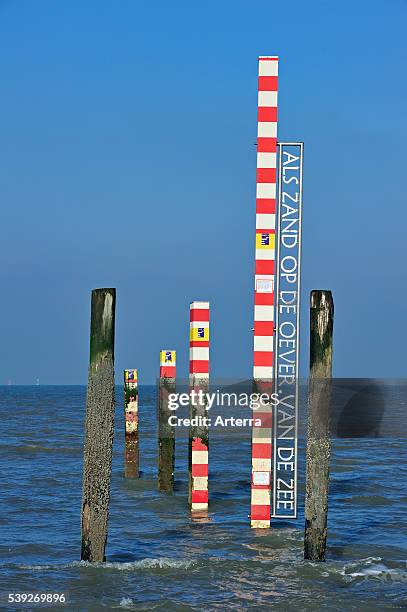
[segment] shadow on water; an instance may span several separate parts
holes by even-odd
[[[375,384],[368,384],[352,395],[343,408],[338,417],[334,431],[337,437],[344,438],[377,437],[380,435],[380,429],[385,409],[385,400],[383,391],[379,385]]]

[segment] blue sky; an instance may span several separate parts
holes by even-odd
[[[160,348],[177,349],[179,375],[187,375],[189,302],[194,299],[211,301],[212,325],[211,368],[213,376],[247,376],[251,375],[253,300],[257,56],[264,54],[280,55],[279,138],[305,141],[303,256],[302,372],[308,368],[308,294],[312,288],[332,288],[335,304],[334,374],[338,376],[405,376],[406,315],[405,228],[407,222],[406,181],[406,1],[398,0],[285,2],[237,0],[194,2],[135,1],[23,2],[0,0],[0,140],[1,254],[0,382],[58,384],[85,384],[88,359],[90,290],[95,287],[117,286],[116,369],[120,380],[123,367],[139,367],[141,382],[152,382],[157,374]]]

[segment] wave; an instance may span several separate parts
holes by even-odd
[[[226,562],[232,565],[236,562],[240,567],[244,564],[275,563],[275,559],[260,558],[244,559],[236,559],[213,557],[203,559],[199,562],[195,559],[186,560],[168,557],[159,557],[130,561],[113,561],[99,562],[75,561],[65,564],[21,564],[14,566],[20,569],[37,571],[56,570],[79,568],[93,570],[114,570],[128,572],[137,571],[141,569],[150,570],[171,570],[175,569],[184,570],[196,567],[200,564]],[[387,566],[381,557],[368,557],[338,567],[335,563],[328,562],[323,568],[318,564],[310,563],[309,565],[322,570],[321,575],[326,577],[333,573],[341,575],[348,582],[363,579],[373,579],[400,582],[407,582],[407,565],[406,561],[390,562],[393,567]],[[283,563],[289,561],[292,566],[294,560],[290,554],[288,558],[280,559]],[[304,568],[304,560],[297,559],[299,571]]]
[[[47,446],[39,444],[29,443],[24,444],[4,444],[0,445],[1,452],[6,453],[12,453],[17,455],[22,454],[37,454],[45,453],[63,455],[78,456],[78,457],[82,455],[82,448],[78,446],[76,447],[61,447],[56,444],[53,446]]]
[[[359,580],[370,580],[370,579],[389,582],[407,582],[407,569],[404,561],[404,567],[395,567],[393,568],[386,566],[381,557],[368,557],[368,558],[347,564],[338,572],[344,577],[347,582],[351,582]]]
[[[112,569],[120,571],[131,571],[143,569],[189,569],[197,565],[197,561],[193,560],[185,560],[162,557],[160,558],[147,558],[140,560],[128,562],[103,562],[74,561],[70,563],[61,565],[62,564],[49,565],[51,564],[37,565],[19,565],[19,569],[36,570],[56,570],[76,568],[101,569]]]

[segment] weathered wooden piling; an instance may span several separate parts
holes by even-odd
[[[110,288],[92,290],[91,307],[90,353],[86,407],[83,477],[83,494],[81,520],[81,560],[99,562],[105,560],[105,549],[107,537],[114,426],[115,387],[114,382],[114,346],[116,289]]]
[[[191,424],[189,434],[189,500],[191,512],[206,511],[208,507],[208,466],[209,432],[207,422],[208,417],[206,395],[209,390],[209,302],[191,302],[190,307],[190,357],[189,384],[191,397],[190,408],[190,414]]]
[[[327,534],[329,471],[331,449],[330,436],[330,415],[332,372],[332,344],[334,309],[333,299],[330,291],[322,290],[313,290],[311,294],[310,317],[310,361],[309,406],[307,438],[307,454],[305,512],[304,555],[305,560],[324,561],[325,557]]]
[[[160,371],[158,395],[158,490],[170,493],[173,493],[174,477],[175,447],[175,439],[174,428],[169,424],[169,419],[173,413],[169,408],[169,395],[175,393],[176,383],[176,351],[170,350],[162,350],[160,353]]]
[[[134,479],[139,477],[139,446],[138,423],[138,371],[135,369],[126,369],[124,372],[124,407],[125,429],[125,478],[132,478]]]

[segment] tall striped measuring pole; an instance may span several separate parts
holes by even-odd
[[[258,66],[258,126],[257,149],[256,198],[255,279],[254,310],[254,352],[253,369],[254,391],[258,393],[272,393],[274,357],[274,300],[275,266],[276,187],[278,66],[278,56],[260,56]],[[257,528],[269,528],[270,524],[271,461],[272,453],[272,409],[270,404],[266,402],[252,415],[261,422],[261,426],[253,426],[252,435],[251,520],[251,526]]]
[[[125,427],[125,478],[139,478],[139,450],[138,427],[138,373],[136,369],[126,369],[124,372],[124,405]]]
[[[195,424],[190,426],[189,439],[189,500],[191,511],[205,511],[208,507],[208,431],[205,393],[209,391],[209,302],[197,302],[190,303],[190,354],[189,383],[191,396],[190,409],[190,419],[196,419]]]

